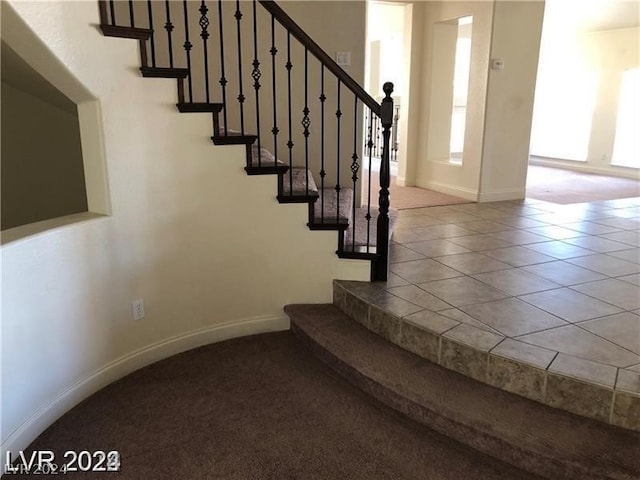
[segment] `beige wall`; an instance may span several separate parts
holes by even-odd
[[[63,226],[2,245],[1,431],[2,451],[23,449],[62,413],[102,386],[139,367],[186,349],[230,337],[289,328],[281,307],[288,303],[331,301],[331,278],[368,279],[369,262],[338,259],[335,255],[337,233],[308,231],[306,205],[279,205],[275,199],[276,178],[271,176],[246,177],[242,146],[216,147],[210,143],[211,125],[208,115],[180,115],[175,108],[175,81],[142,78],[137,74],[138,52],[135,41],[102,37],[96,29],[99,14],[95,2],[3,2],[2,36],[12,48],[77,104],[98,98],[101,108],[99,136],[93,131],[86,137],[104,146],[112,215]],[[131,301],[144,297],[147,318],[136,322],[132,321]]]
[[[412,136],[417,145],[408,150],[406,183],[437,190],[474,200],[477,198],[482,157],[488,69],[492,30],[493,2],[427,2],[421,4],[422,16],[415,19],[422,24],[422,37],[414,38],[413,50],[420,51],[421,65],[411,65],[420,68],[419,88],[412,88],[417,83],[411,75],[411,108],[417,108],[417,123]],[[436,23],[469,15],[473,17],[471,64],[467,109],[466,134],[464,148],[464,157],[462,165],[455,165],[441,159],[430,156],[429,143],[435,140],[431,137],[438,131],[432,128],[428,105],[433,101],[431,85],[439,75],[438,64],[432,61],[435,57],[434,50],[434,27]],[[415,178],[408,176],[415,170]],[[416,39],[422,43],[415,43]]]
[[[55,105],[42,100],[7,83],[2,81],[2,152],[2,230],[51,218],[87,211],[87,202],[78,117]]]
[[[289,121],[288,112],[291,107],[291,122],[292,160],[294,165],[304,166],[306,153],[302,122],[305,103],[304,74],[304,49],[295,38],[291,37],[291,61],[293,65],[291,77],[291,105],[288,101],[287,54],[287,38],[285,30],[276,21],[276,83],[278,143],[274,146],[273,127],[273,102],[271,42],[271,16],[259,4],[257,8],[258,54],[261,75],[259,92],[261,117],[259,128],[263,147],[277,154],[279,160],[289,163]],[[286,1],[279,4],[334,60],[336,51],[351,51],[351,65],[343,67],[359,84],[364,85],[366,13],[366,1]],[[342,85],[340,109],[342,113],[339,154],[337,147],[337,80],[329,71],[325,70],[325,165],[327,185],[333,187],[337,179],[337,161],[340,156],[340,184],[351,187],[351,164],[354,151],[354,96]],[[237,98],[240,93],[237,40],[237,22],[234,16],[236,2],[223,2],[223,39],[225,47],[225,68],[228,128],[232,130],[240,130],[240,105]],[[242,1],[241,34],[245,133],[258,133],[256,118],[256,98],[251,75],[254,56],[252,2]],[[308,58],[308,103],[311,123],[308,147],[308,161],[318,183],[321,166],[321,87],[319,62],[309,53]],[[203,47],[200,35],[198,2],[191,2],[189,12],[192,69],[193,101],[200,102],[205,101]],[[209,57],[210,98],[212,102],[222,102],[222,88],[219,83],[222,71],[220,59],[219,20],[217,2],[212,2],[207,16],[210,22],[208,47]],[[171,15],[175,28],[173,32],[174,60],[175,67],[184,67],[188,64],[182,45],[185,39],[184,18],[182,2],[171,2]],[[158,66],[168,66],[167,34],[164,30],[156,31],[155,43]],[[136,17],[145,28],[148,23],[146,2],[137,2]],[[153,6],[154,21],[164,21],[164,2],[159,2]],[[128,26],[128,7],[123,1],[117,19]],[[362,129],[359,124],[356,134],[356,152],[361,158]],[[362,105],[359,101],[358,116],[362,124]]]
[[[525,198],[525,192],[537,67],[544,8],[544,3],[536,1],[497,1],[495,5],[491,50],[491,58],[504,60],[504,70],[490,69],[489,75],[480,185],[478,201],[494,201]]]

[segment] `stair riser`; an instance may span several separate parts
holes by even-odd
[[[609,471],[586,471],[578,465],[568,465],[552,458],[540,456],[499,439],[482,433],[472,428],[429,410],[372,380],[334,355],[322,345],[318,344],[292,321],[291,330],[298,340],[320,360],[358,388],[382,403],[417,422],[482,453],[550,480],[564,479],[571,480],[601,480],[608,477]]]
[[[596,410],[577,410],[571,406],[584,404],[582,396],[585,388],[590,388],[598,394],[611,396],[610,400],[614,405],[618,398],[615,393],[597,385],[579,384],[583,387],[579,390],[567,389],[563,390],[562,405],[558,402],[556,393],[549,390],[548,383],[559,378],[571,383],[579,381],[540,369],[525,363],[520,363],[513,359],[507,360],[518,367],[505,370],[502,366],[506,360],[489,352],[476,349],[470,346],[426,330],[419,329],[379,307],[370,303],[366,298],[371,293],[352,291],[334,281],[333,303],[350,317],[366,328],[404,349],[420,355],[426,360],[481,382],[551,407],[564,410],[599,422],[615,424],[612,418],[602,418]],[[421,335],[421,351],[416,350],[416,341],[412,337],[400,333],[405,330],[414,330]],[[500,378],[502,383],[493,385],[493,378]],[[455,361],[463,357],[466,361]],[[601,396],[594,396],[594,401]]]

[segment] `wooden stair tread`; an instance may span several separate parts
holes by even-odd
[[[100,28],[104,36],[113,37],[134,39],[143,40],[147,40],[151,35],[153,31],[150,29],[130,27],[119,26],[107,24],[100,24]]]
[[[188,69],[184,68],[153,67],[141,67],[140,70],[143,76],[147,78],[173,78],[180,79],[188,77]]]
[[[223,103],[202,103],[186,102],[184,103],[177,103],[176,105],[178,109],[181,113],[189,113],[212,112],[220,112],[223,108]]]
[[[243,134],[239,132],[232,132],[230,131],[223,135],[215,135],[211,137],[214,144],[217,145],[239,145],[243,144],[248,145],[252,145],[256,141],[257,137],[256,135]]]
[[[588,480],[640,478],[640,434],[634,432],[573,415],[489,386],[434,364],[396,346],[358,324],[333,305],[290,305],[284,308],[292,323],[292,331],[324,361],[354,384],[384,403],[425,425],[477,450],[547,478],[564,478]]]

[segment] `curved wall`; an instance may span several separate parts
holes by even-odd
[[[11,1],[2,3],[3,39],[40,73],[82,108],[87,105],[91,115],[101,114],[102,135],[88,125],[83,147],[104,152],[106,175],[88,176],[88,183],[108,180],[108,197],[97,184],[98,201],[89,194],[89,202],[109,203],[109,216],[85,219],[2,245],[1,392],[1,434],[3,452],[24,448],[61,414],[104,385],[144,365],[189,348],[230,337],[289,328],[281,307],[290,302],[330,302],[332,278],[368,279],[369,263],[336,258],[336,232],[310,232],[306,226],[307,205],[279,205],[275,199],[276,177],[246,177],[242,146],[213,147],[209,140],[211,124],[207,114],[180,115],[175,108],[176,94],[174,81],[141,78],[137,72],[138,53],[135,41],[103,37],[96,28],[98,20],[97,2],[29,2]],[[136,322],[131,319],[131,301],[144,297],[147,318]]]

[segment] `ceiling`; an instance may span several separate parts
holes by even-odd
[[[46,102],[54,105],[72,114],[77,115],[77,109],[76,104],[69,99],[30,66],[3,41],[0,42],[1,78],[2,82],[5,82],[17,89],[32,95]]]

